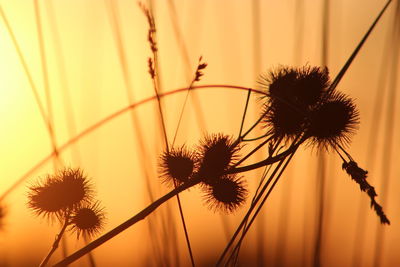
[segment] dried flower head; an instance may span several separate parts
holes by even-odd
[[[81,169],[77,168],[77,169],[68,168],[58,172],[58,173],[52,175],[48,175],[44,180],[35,185],[29,187],[30,190],[28,194],[28,205],[33,211],[39,215],[43,215],[47,217],[55,216],[58,217],[75,208],[84,203],[88,203],[93,197],[93,191],[89,183],[87,178],[83,173]]]
[[[337,144],[345,144],[349,142],[351,136],[355,131],[359,123],[359,114],[353,101],[353,100],[342,93],[335,92],[329,96],[326,101],[321,102],[321,104],[310,113],[308,130],[307,134],[312,137],[311,142],[318,145],[322,145],[323,147],[327,147],[327,145],[335,146]]]
[[[276,105],[291,105],[297,107],[305,107],[313,105],[317,103],[325,92],[329,89],[330,83],[329,72],[327,68],[306,66],[298,68],[284,66],[280,66],[277,70],[273,71],[266,75],[260,75],[259,82],[262,88],[266,89],[271,104]]]
[[[303,111],[299,110],[295,107],[290,105],[274,105],[264,111],[263,123],[265,124],[265,127],[269,129],[269,134],[276,138],[280,138],[281,137],[287,139],[292,139],[303,132],[306,120],[307,115]]]
[[[259,82],[262,88],[264,88],[267,92],[268,101],[264,104],[263,117],[263,122],[269,130],[269,133],[276,138],[281,138],[290,139],[304,132],[308,115],[315,105],[319,103],[327,93],[330,83],[329,73],[327,68],[305,66],[301,68],[283,67],[278,69],[260,77]]]
[[[232,212],[235,210],[245,202],[247,195],[247,190],[244,182],[241,177],[237,177],[233,175],[224,176],[210,184],[205,187],[206,191],[205,200],[208,205],[211,209],[215,211],[219,210],[223,212],[228,213]]]
[[[99,233],[102,229],[104,225],[105,216],[103,208],[100,208],[99,201],[91,205],[85,205],[77,209],[72,216],[71,221],[71,230],[77,233],[78,240],[81,235],[89,238]]]
[[[173,149],[165,152],[161,155],[160,166],[160,171],[163,182],[172,185],[179,185],[188,181],[192,175],[196,166],[196,158],[193,152],[189,151],[183,145],[181,148]]]
[[[198,175],[203,182],[208,183],[220,178],[224,173],[238,157],[238,152],[240,148],[234,141],[231,137],[221,134],[213,134],[215,135],[206,136],[202,141],[199,148],[199,153],[200,165]]]

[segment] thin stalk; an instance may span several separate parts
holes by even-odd
[[[264,172],[257,188],[255,192],[254,196],[252,200],[252,203],[254,203],[256,197],[259,193],[260,188],[261,190],[261,185],[264,183],[265,179],[267,176],[269,172],[272,167],[272,165],[268,165],[266,170],[264,170]],[[283,138],[281,137],[272,148],[270,153],[271,155],[278,151],[277,150]]]
[[[84,137],[96,130],[102,126],[110,122],[133,109],[137,108],[143,104],[147,103],[156,99],[156,96],[152,96],[120,109],[117,111],[109,115],[88,127],[74,137],[69,139],[66,143],[58,147],[58,152],[60,153],[74,144]],[[14,183],[0,195],[0,201],[4,200],[8,195],[12,192],[35,172],[55,156],[57,155],[53,152],[48,155],[39,161],[35,164],[24,174],[20,178],[16,179]],[[195,86],[191,89],[200,89],[221,88],[237,90],[242,90],[246,91],[250,88],[241,86],[227,85],[202,85],[200,86]],[[178,93],[185,92],[189,88],[180,88],[172,91],[161,94],[160,95],[161,98]],[[253,89],[249,89],[254,92],[262,94],[266,94],[264,92]]]
[[[223,259],[239,233],[244,226],[247,225],[247,221],[251,213],[255,207],[256,203],[260,200],[261,196],[265,191],[267,187],[270,183],[272,179],[276,174],[279,168],[283,163],[283,161],[286,157],[287,156],[296,151],[298,146],[305,140],[301,139],[300,139],[297,144],[294,143],[298,140],[295,140],[295,141],[286,151],[274,157],[270,157],[269,159],[273,159],[271,158],[278,159],[274,162],[279,162],[278,165],[275,169],[266,183],[263,188],[253,202],[248,211],[229,242],[222,253],[216,265],[218,266],[222,263]],[[252,166],[252,167],[256,168],[269,165],[269,164],[262,165],[260,166],[257,162],[256,164],[250,165],[248,167]],[[233,168],[237,170],[241,168]],[[281,157],[280,155],[287,155]],[[230,170],[227,171],[230,172]],[[266,161],[261,161],[264,162]]]
[[[284,164],[278,175],[263,199],[262,200],[255,213],[251,218],[249,224],[245,227],[243,232],[237,244],[234,249],[233,253],[231,255],[238,249],[244,238],[251,226],[257,216],[258,215],[269,196],[279,180],[283,173],[286,168],[294,155],[296,151],[296,149],[294,152],[289,155]],[[283,159],[280,163],[280,164],[284,162],[284,160]],[[277,169],[281,168],[278,164]]]
[[[186,224],[184,216],[180,199],[179,195],[177,194],[176,196],[178,204],[179,211],[185,236],[186,243],[188,248],[189,258],[190,256],[191,265],[194,267],[195,265],[195,263],[192,249]],[[174,185],[176,189],[177,187],[177,185],[175,181],[174,180]]]
[[[372,98],[375,100],[371,111],[372,121],[369,128],[367,152],[366,165],[371,173],[373,171],[377,158],[377,150],[378,148],[377,143],[382,132],[382,127],[380,127],[382,122],[383,104],[384,98],[388,91],[387,86],[386,75],[388,72],[388,62],[391,57],[391,49],[389,37],[392,32],[388,31],[382,56],[382,60],[379,69],[379,78],[376,84],[375,96]],[[357,223],[353,245],[352,262],[351,266],[355,267],[363,265],[363,261],[362,252],[364,251],[365,243],[365,236],[366,224],[365,224],[367,212],[360,197],[360,200],[358,206]]]
[[[133,104],[135,98],[133,92],[133,87],[130,74],[129,63],[126,54],[126,50],[123,39],[118,11],[111,0],[105,0],[104,3],[109,14],[109,19],[113,35],[118,56],[119,63],[122,74],[125,90],[129,105]],[[132,130],[135,138],[138,142],[139,152],[143,158],[148,158],[148,152],[144,140],[144,135],[136,112],[132,109],[130,112]],[[147,194],[151,201],[154,201],[154,193],[151,184],[152,179],[149,171],[150,167],[147,162],[144,162],[144,168],[142,168],[142,174],[144,175]],[[162,247],[152,242],[154,255],[161,263],[162,256],[161,255]],[[154,241],[156,239],[156,231],[153,231],[154,228],[150,220],[148,223],[149,232]]]
[[[90,252],[86,255],[88,256],[89,266],[92,267],[96,267],[96,263],[93,255],[92,252]],[[84,240],[86,245],[90,242],[88,238],[86,238],[88,237],[84,235]]]
[[[69,256],[55,265],[56,266],[65,266],[73,262],[81,257],[109,240],[141,220],[145,219],[149,215],[162,204],[171,198],[183,191],[195,185],[201,181],[197,180],[193,180],[178,187],[177,187],[165,195],[156,200],[147,207],[137,214],[97,239],[93,241],[86,246]],[[264,162],[264,165],[257,164],[251,167],[252,169],[249,168],[250,166],[246,169],[250,170],[254,169],[274,163],[279,161],[281,165],[282,160],[281,156],[277,157],[271,158],[269,161]],[[290,155],[289,152],[294,153],[299,145],[300,141],[298,144],[292,146],[286,151],[281,153],[281,155]],[[233,173],[231,169],[231,171],[227,171],[227,173]]]
[[[258,188],[257,189],[252,201],[251,208],[248,210],[252,209],[257,206],[257,204],[260,200],[261,196],[262,196],[269,185],[273,180],[279,169],[286,158],[286,157],[280,161],[267,181],[264,185],[260,192],[259,189],[261,187],[262,183],[265,179],[267,174],[267,172],[266,172],[261,181]],[[239,255],[239,251],[245,234],[246,233],[242,232],[243,239],[239,240],[231,254],[232,255],[228,258],[228,262],[230,261],[232,257],[235,257],[234,261],[237,262]],[[275,144],[273,148],[271,149],[270,154],[271,155],[272,155],[277,152],[277,150],[279,146],[283,139],[282,136]],[[249,226],[248,223],[248,219],[250,218],[246,218],[244,226],[241,228],[245,229]],[[301,137],[302,136],[298,136],[293,142],[294,145]],[[269,167],[273,167],[270,164]],[[292,152],[295,153],[295,151]],[[282,174],[277,174],[280,175]]]
[[[66,69],[65,64],[65,57],[63,53],[63,49],[57,19],[57,15],[54,10],[52,0],[47,1],[45,6],[47,10],[48,18],[49,22],[48,25],[52,33],[53,41],[53,46],[55,51],[57,66],[58,71],[60,79],[59,83],[61,88],[62,94],[63,104],[65,112],[65,119],[67,126],[69,137],[75,136],[77,132],[76,122],[70,93],[69,92],[69,81],[67,77]],[[81,158],[79,148],[75,146],[72,150],[72,154],[79,164]]]
[[[352,62],[357,55],[372,31],[382,16],[389,5],[392,1],[393,0],[388,0],[387,2],[374,21],[366,33],[353,52],[340,71],[338,75],[337,75],[329,88],[329,90],[334,90],[337,86],[350,66]]]
[[[256,190],[251,202],[251,206],[256,205],[257,201],[258,201],[257,198],[259,195],[260,190],[262,189],[261,186],[263,185],[266,178],[268,174],[272,167],[272,165],[269,165],[265,167],[262,177]],[[279,146],[279,145],[283,138],[281,137],[275,144],[270,151],[270,155],[274,154]],[[239,253],[236,253],[236,255],[234,261],[234,265],[236,266],[238,262]],[[245,221],[244,228],[247,227],[248,217]],[[238,252],[240,249],[241,243],[238,248]]]
[[[288,156],[299,147],[299,145],[303,142],[300,142],[290,147],[285,151],[273,157],[269,157],[266,159],[256,163],[249,165],[241,167],[234,168],[227,171],[227,173],[239,173],[248,171],[272,164],[281,160]]]
[[[244,142],[247,142],[256,141],[260,139],[264,138],[270,135],[270,133],[267,133],[263,135],[255,138],[245,139],[241,140]]]
[[[148,206],[138,213],[132,217],[102,236],[98,238],[79,250],[54,265],[54,267],[61,266],[66,266],[70,264],[86,254],[109,240],[119,234],[133,225],[138,222],[144,219],[160,206],[162,204],[179,193],[195,185],[200,181],[194,180],[175,188],[168,193],[153,202]]]
[[[70,213],[68,212],[66,216],[65,221],[62,227],[53,244],[51,249],[47,255],[44,259],[40,264],[39,267],[43,267],[47,265],[48,262],[53,254],[57,249],[65,231],[68,226],[70,222],[69,221],[70,217]]]
[[[181,53],[184,63],[187,77],[188,77],[187,81],[189,82],[191,78],[190,65],[191,67],[187,46],[183,37],[181,29],[178,22],[179,20],[179,14],[176,10],[175,4],[173,0],[168,0],[168,9],[170,13],[170,17],[172,24],[172,26],[177,44]],[[202,110],[200,103],[196,95],[192,92],[188,91],[186,95],[185,103],[190,95],[200,129],[206,129],[206,122]],[[201,13],[200,9],[202,6],[200,4],[196,10],[197,16]],[[199,16],[200,20],[204,16]],[[198,20],[195,22],[200,23]],[[175,136],[174,139],[175,142]]]
[[[45,109],[42,103],[35,83],[34,82],[32,75],[26,62],[21,49],[15,35],[7,18],[1,6],[0,7],[0,15],[2,18],[16,50],[18,56],[23,68],[31,88],[40,113],[50,136],[51,145],[55,155],[58,159],[58,152],[57,147],[54,136],[54,130],[51,121],[45,111]]]
[[[257,151],[269,142],[272,138],[268,138],[268,139],[259,144],[258,146],[251,151],[245,156],[238,161],[238,162],[233,165],[233,167],[235,167],[242,163],[243,162]]]
[[[156,96],[158,109],[159,114],[166,148],[167,151],[169,151],[169,146],[167,134],[166,129],[164,113],[162,107],[160,94],[161,90],[160,88],[161,86],[159,74],[159,68],[158,49],[156,39],[156,28],[153,13],[152,15],[152,10],[148,10],[143,5],[142,8],[148,20],[149,26],[148,35],[148,39],[150,47],[152,54],[152,64],[153,62],[151,77],[152,79],[154,92]]]
[[[322,148],[320,151],[321,153],[318,159],[317,185],[317,208],[318,212],[317,219],[317,228],[316,235],[314,243],[314,248],[313,267],[317,267],[321,266],[321,249],[323,237],[323,226],[325,210],[324,209],[324,202],[325,204],[324,197],[325,193],[326,175],[326,160],[323,154]]]
[[[327,182],[326,171],[326,159],[323,148],[319,148],[318,163],[318,169],[316,177],[317,182],[316,193],[317,224],[316,227],[317,228],[315,237],[314,244],[313,267],[321,267],[321,258],[322,244],[324,232],[324,223],[326,214],[325,207],[326,203],[325,198],[325,186]],[[323,66],[328,66],[329,23],[330,23],[330,4],[329,0],[324,0],[322,10],[322,35],[321,62]]]
[[[244,111],[242,117],[240,128],[238,136],[241,137],[242,132],[243,128],[246,115],[247,111],[250,98],[251,94],[251,90],[248,90],[248,92],[245,105]]]
[[[247,130],[244,134],[240,136],[240,139],[242,139],[248,135],[262,120],[264,118],[264,114],[262,115],[261,115],[257,121],[248,129],[250,130]],[[252,89],[248,89],[254,92],[256,90]],[[262,93],[265,94],[265,92]]]
[[[400,21],[397,16],[395,22],[393,29],[393,46],[394,46],[391,63],[389,86],[388,101],[386,110],[385,131],[383,146],[382,171],[382,197],[381,204],[385,205],[388,195],[390,180],[390,172],[393,155],[395,151],[393,146],[394,136],[394,131],[396,119],[395,120],[396,114],[397,84],[399,65],[399,57],[400,51],[397,45],[400,40]],[[385,242],[385,228],[381,225],[377,223],[376,226],[376,230],[374,254],[373,260],[374,266],[378,267],[382,265],[383,249]],[[400,4],[397,0],[396,13],[397,15],[400,10]]]

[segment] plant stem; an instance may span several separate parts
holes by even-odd
[[[266,159],[256,163],[249,165],[241,167],[236,168],[232,168],[226,172],[230,174],[235,173],[239,173],[248,171],[252,170],[265,166],[270,165],[283,159],[295,151],[305,139],[306,138],[301,139],[298,143],[291,145],[288,149],[281,153],[273,157],[269,157]]]
[[[141,220],[145,219],[149,215],[162,204],[174,196],[187,189],[199,183],[201,181],[197,179],[193,179],[187,183],[175,188],[168,193],[152,203],[147,207],[137,214],[126,221],[105,234],[69,256],[63,260],[54,265],[55,267],[60,266],[65,266],[75,261],[84,255],[101,245],[136,223]],[[272,164],[281,160],[295,151],[304,139],[301,139],[298,143],[291,146],[285,151],[278,155],[274,157],[270,157],[263,161],[247,166],[232,169],[227,171],[227,173],[235,173],[252,170],[260,167]]]
[[[70,264],[86,254],[109,240],[136,223],[141,220],[145,219],[149,215],[162,204],[179,193],[199,183],[199,180],[194,180],[175,188],[165,195],[158,199],[152,203],[147,207],[137,214],[126,221],[105,234],[74,253],[69,256],[53,266],[66,266]]]
[[[68,212],[66,216],[64,224],[56,238],[53,244],[51,249],[45,258],[40,264],[39,267],[43,267],[46,266],[46,265],[54,252],[55,252],[58,247],[64,233],[68,225],[69,225],[70,213]]]
[[[88,127],[70,139],[62,145],[58,147],[58,152],[61,153],[62,152],[89,134],[98,129],[102,126],[106,124],[119,117],[127,112],[132,110],[144,104],[157,99],[157,96],[152,96],[122,108],[112,113]],[[14,183],[0,195],[0,201],[4,200],[4,199],[27,179],[36,171],[56,155],[53,151],[48,155],[38,162],[32,167],[27,172],[17,179],[16,178]],[[242,90],[246,91],[250,90],[255,93],[265,95],[265,92],[259,91],[261,90],[251,89],[247,87],[231,85],[215,84],[205,85],[194,86],[189,90],[194,90],[216,88],[222,88],[234,90]],[[187,91],[190,89],[185,87],[166,92],[159,95],[160,98],[168,96]],[[0,15],[2,15],[2,10],[0,6]]]

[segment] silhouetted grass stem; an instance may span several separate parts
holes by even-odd
[[[66,229],[70,224],[70,218],[69,211],[68,214],[66,216],[64,224],[56,238],[53,244],[51,249],[45,258],[40,264],[39,267],[43,267],[47,265],[48,262],[53,254],[57,249],[61,240]]]
[[[172,190],[168,193],[160,198],[156,200],[140,212],[126,221],[105,234],[69,256],[53,266],[66,266],[71,263],[75,261],[86,254],[109,240],[128,228],[138,222],[144,219],[149,215],[162,204],[171,198],[183,191],[193,186],[199,182],[199,180],[192,180]]]

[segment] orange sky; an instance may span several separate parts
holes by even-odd
[[[134,102],[153,96],[154,92],[147,68],[147,59],[151,55],[147,39],[148,22],[135,1],[60,0],[54,1],[0,0],[1,7],[10,27],[0,18],[0,126],[0,195],[52,151],[49,135],[34,94],[54,124],[56,144],[60,146],[91,125]],[[257,18],[251,1],[159,1],[153,1],[160,63],[161,90],[165,92],[188,86],[200,56],[208,65],[199,84],[229,84],[253,88],[259,73],[280,65],[321,65],[322,1],[253,1],[259,4]],[[156,199],[167,191],[157,177],[157,163],[163,144],[156,103],[152,101],[111,120],[63,151],[61,155],[64,165],[83,168],[95,185],[98,197],[107,210],[106,232],[116,226],[150,203],[145,174],[149,174],[151,191]],[[286,260],[302,260],[305,251],[306,262],[310,264],[315,224],[317,157],[316,149],[304,148],[297,154],[282,183],[278,185],[264,209],[265,254],[270,260],[276,255],[279,226],[286,220]],[[384,169],[382,159],[385,153],[384,142],[388,130],[377,131],[375,159],[370,157],[370,128],[384,129],[383,124],[373,120],[373,107],[378,89],[387,97],[386,86],[379,86],[384,51],[394,51],[396,47],[385,44],[394,16],[393,4],[374,31],[338,87],[355,99],[361,115],[361,126],[348,150],[362,166],[370,170],[370,180],[381,198]],[[368,199],[342,170],[339,157],[332,152],[327,165],[325,236],[322,253],[324,266],[350,266],[360,204],[365,210],[365,244],[361,252],[365,265],[371,267],[377,218],[369,206]],[[49,160],[3,200],[8,210],[4,229],[0,234],[0,260],[11,266],[22,266],[21,255],[32,254],[36,265],[48,251],[58,228],[33,215],[26,205],[27,187],[41,176],[53,171],[53,161]],[[196,145],[203,134],[222,132],[237,136],[247,92],[224,89],[204,89],[196,92],[189,98],[176,144]],[[328,64],[332,77],[338,72],[386,1],[343,1],[331,1],[328,53]],[[223,225],[224,220],[229,226],[227,231],[232,232],[240,221],[250,201],[237,212],[222,219],[203,205],[200,190],[196,189],[182,194],[182,201],[195,255],[200,260],[208,255],[215,260],[226,243]],[[149,233],[149,221],[141,222],[94,251],[100,267],[114,263],[120,266],[139,266],[153,257],[158,245],[163,244],[161,219],[169,209],[165,206],[150,219],[158,241]],[[396,161],[395,149],[399,147],[399,125],[396,117],[393,122],[393,148],[384,207],[393,224],[385,229],[382,266],[400,265],[400,259],[396,251],[400,244],[399,204],[398,194],[400,170]],[[185,92],[162,99],[168,138],[174,135]],[[189,263],[175,199],[169,205],[175,219],[180,257],[184,267]],[[257,232],[255,226],[243,248],[254,258]],[[245,173],[251,195],[254,191],[260,172]],[[250,107],[248,127],[256,116],[259,104],[253,96]],[[68,241],[68,252],[81,248],[83,242],[71,237]],[[384,100],[382,114],[387,117],[388,100]],[[286,198],[289,202],[289,211],[281,213]],[[10,34],[11,29],[19,46],[20,56]],[[132,124],[132,116],[138,117],[138,124]],[[53,259],[61,259],[61,253],[56,253]],[[79,266],[87,266],[86,260],[82,260]],[[398,94],[394,101],[399,106]],[[139,147],[144,144],[145,154]],[[42,32],[41,42],[37,30]]]

